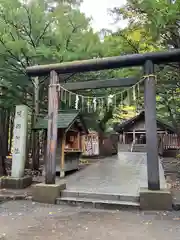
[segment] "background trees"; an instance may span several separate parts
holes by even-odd
[[[127,4],[120,8],[116,8],[111,11],[116,21],[120,21],[122,19],[128,19],[128,24],[127,29],[132,31],[132,35],[136,34],[137,29],[141,29],[141,34],[139,34],[140,37],[138,42],[139,46],[141,45],[140,51],[159,50],[168,50],[180,47],[179,35],[180,33],[179,29],[180,27],[180,18],[178,13],[180,9],[180,1],[146,0],[127,0]],[[157,107],[158,115],[165,120],[170,124],[179,132],[179,127],[180,113],[179,109],[180,105],[179,98],[179,78],[180,68],[179,64],[169,64],[169,66],[160,66],[156,68],[157,78],[158,76],[157,87]],[[136,47],[133,49],[136,51],[137,46],[135,38],[131,38],[131,45]],[[129,39],[129,34],[127,33],[125,37]]]
[[[24,104],[28,105],[31,113],[45,114],[47,111],[47,78],[38,78],[40,79],[29,78],[25,73],[26,67],[32,65],[102,57],[107,56],[114,56],[132,53],[140,53],[150,51],[164,50],[180,47],[179,15],[180,5],[180,1],[148,0],[127,0],[127,4],[120,8],[111,9],[110,13],[118,23],[122,19],[127,19],[128,23],[125,29],[117,29],[116,33],[108,29],[104,29],[101,33],[94,32],[90,25],[90,20],[79,9],[82,0],[68,0],[64,1],[60,0],[33,0],[29,1],[11,0],[0,0],[0,112],[0,139],[4,139],[0,152],[7,152],[11,147],[12,131],[14,112],[14,108],[16,104]],[[179,85],[179,77],[180,69],[179,64],[173,64],[166,66],[159,66],[156,70],[158,78],[157,85],[157,109],[160,116],[175,127],[180,135],[180,128],[179,124],[180,114]],[[142,68],[131,68],[126,69],[96,72],[83,74],[71,74],[60,76],[61,81],[79,81],[134,76],[141,78],[142,74]],[[114,107],[104,109],[93,115],[100,128],[105,131],[107,127],[115,121],[119,121],[133,114],[135,107],[133,104],[127,111],[118,106],[115,111]],[[105,95],[117,93],[120,89],[103,89],[101,90],[83,92],[83,94],[100,95]],[[104,40],[100,41],[100,35],[104,34]],[[36,94],[39,88],[39,99],[38,102]],[[117,104],[121,101],[117,97]],[[30,133],[30,143],[32,138]],[[30,115],[29,119],[33,122]],[[143,104],[142,96],[141,100]]]
[[[37,103],[41,113],[46,112],[47,106],[47,84],[48,82],[46,78],[40,78],[38,81],[33,78],[28,78],[25,72],[26,67],[32,65],[68,61],[78,59],[82,59],[98,57],[101,52],[101,44],[97,33],[94,33],[90,26],[89,21],[80,11],[78,7],[81,1],[47,1],[41,0],[33,1],[6,0],[8,1],[0,0],[0,29],[1,33],[0,40],[0,82],[1,92],[0,105],[1,125],[4,126],[7,118],[12,119],[14,112],[14,106],[17,104],[25,104],[29,106],[31,113],[35,113]],[[10,121],[8,121],[8,127],[0,127],[0,137],[4,143],[2,148],[6,150],[7,141],[9,134]],[[39,100],[35,99],[35,90],[39,88]],[[71,76],[62,76],[63,80],[68,80]]]

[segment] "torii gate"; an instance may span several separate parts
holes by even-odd
[[[57,135],[57,125],[56,120],[58,109],[58,95],[56,90],[57,84],[59,84],[58,74],[82,72],[95,71],[110,69],[138,66],[142,66],[144,68],[145,82],[144,94],[145,102],[145,114],[146,134],[147,156],[148,187],[149,190],[160,190],[159,166],[158,153],[158,148],[156,118],[156,100],[155,85],[154,64],[165,64],[171,62],[179,62],[180,58],[180,49],[167,52],[157,52],[141,54],[134,54],[114,57],[110,57],[99,59],[94,59],[79,61],[67,62],[58,64],[42,65],[29,67],[26,69],[28,76],[42,76],[50,74],[49,100],[48,113],[49,118],[48,123],[48,137],[47,148],[46,171],[46,184],[54,184],[56,172],[55,162]],[[80,87],[77,82],[77,89],[73,83],[71,90],[93,88],[100,88],[102,83],[93,81],[94,87],[93,87],[92,83],[79,83],[89,87]],[[124,86],[131,85],[126,83],[125,80],[114,80],[113,82],[107,81],[107,87],[120,86]],[[132,84],[134,80],[127,80]]]

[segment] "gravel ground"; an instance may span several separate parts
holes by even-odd
[[[85,209],[78,207],[74,207],[51,205],[34,203],[30,201],[11,201],[0,204],[0,239],[9,240],[34,240],[32,239],[41,240],[41,239],[52,240],[58,239],[65,240],[84,240],[82,239],[91,240],[117,240],[131,240],[129,239],[138,240],[156,240],[160,239],[167,240],[171,239],[175,240],[179,240],[180,230],[180,212],[154,212],[122,211],[112,211],[92,209]]]

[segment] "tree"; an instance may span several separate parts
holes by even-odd
[[[179,18],[180,1],[146,0],[128,0],[126,4],[121,8],[117,8],[112,11],[115,16],[117,21],[121,19],[127,19],[129,23],[128,28],[139,26],[145,30],[151,38],[153,45],[155,48],[154,50],[160,49],[165,50],[165,49],[178,48],[180,47],[180,33],[179,29],[180,25]],[[180,117],[179,112],[180,103],[177,94],[179,91],[179,64],[169,64],[169,66],[158,66],[156,69],[158,79],[157,86],[157,106],[158,114],[176,129],[179,135],[179,121]],[[147,40],[145,40],[146,45]]]
[[[70,0],[64,1],[57,0],[51,1],[37,0],[25,1],[13,0],[15,1],[7,0],[8,1],[0,0],[0,28],[1,32],[0,41],[0,70],[0,83],[4,90],[3,91],[0,101],[0,112],[11,108],[17,104],[25,104],[29,106],[32,111],[34,111],[34,79],[27,76],[25,72],[26,67],[32,65],[83,59],[98,57],[99,53],[101,50],[101,44],[98,35],[94,33],[90,27],[88,19],[79,11],[78,6],[81,1]],[[39,96],[40,108],[42,113],[46,112],[47,106],[47,91],[48,81],[44,78],[39,78],[40,86],[40,92]],[[0,136],[4,136],[3,128],[2,127]],[[66,79],[71,76],[61,76],[61,78]],[[7,131],[5,135],[9,134]]]
[[[66,5],[71,1],[56,1],[60,3],[55,7],[53,11],[50,11],[45,1],[40,0],[36,1],[31,1],[28,3],[24,4],[17,0],[13,1],[10,0],[6,1],[0,0],[1,10],[0,15],[1,23],[0,28],[2,33],[0,39],[1,61],[1,65],[3,72],[1,72],[1,77],[4,78],[7,76],[11,77],[11,72],[18,76],[20,82],[19,86],[24,91],[32,95],[32,87],[29,80],[26,76],[25,71],[25,67],[32,65],[66,61],[78,59],[97,57],[100,44],[98,35],[93,33],[89,26],[89,20],[85,18],[84,14],[80,13],[79,9],[74,8],[70,5]],[[13,81],[8,78],[9,81],[14,82],[17,86],[17,81]],[[25,85],[29,87],[27,92]],[[53,3],[55,0],[47,3]]]
[[[164,46],[170,46],[174,48],[179,48],[179,32],[178,30],[180,25],[179,21],[179,17],[178,13],[180,8],[180,2],[176,1],[150,0],[128,0],[125,6],[119,9],[113,9],[117,17],[127,19],[130,21],[130,24],[139,24],[142,26],[144,26],[154,39],[155,41],[159,40]]]
[[[180,127],[179,123],[180,119],[180,105],[179,92],[180,88],[179,79],[179,73],[176,71],[172,74],[174,67],[173,67],[166,66],[161,68],[161,72],[158,75],[158,79],[159,84],[157,84],[157,109],[158,115],[170,124],[176,131],[178,135],[179,137],[180,135]]]
[[[119,123],[129,119],[135,116],[136,116],[136,107],[134,105],[128,106],[129,105],[117,108],[114,114],[113,121],[111,122],[117,123],[117,122]]]
[[[105,50],[104,55],[107,56],[118,56],[120,55],[142,53],[149,51],[155,51],[159,49],[158,45],[154,44],[153,40],[151,36],[144,27],[138,24],[132,24],[123,29],[119,29],[115,32],[111,32],[110,30],[104,30],[105,36],[103,45]],[[117,97],[117,101],[116,110],[113,108],[106,112],[101,122],[105,125],[111,124],[115,121],[121,121],[122,119],[123,112],[127,112],[127,109],[122,108],[122,106],[117,105],[122,101],[121,97]],[[117,70],[114,70],[114,74],[118,77],[125,77],[136,76],[139,81],[142,77],[142,69],[138,67],[134,68],[129,68]],[[110,92],[113,94],[123,90],[116,89]],[[139,100],[141,103],[142,106],[142,95]],[[125,100],[128,96],[124,93]],[[135,108],[134,104],[131,108]],[[142,94],[142,87],[141,89],[141,96]],[[113,119],[111,122],[111,117]],[[135,111],[132,113],[135,114]]]

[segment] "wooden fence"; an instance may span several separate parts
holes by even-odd
[[[163,136],[163,143],[164,149],[180,149],[180,139],[177,138],[179,137],[175,134],[167,134]]]

